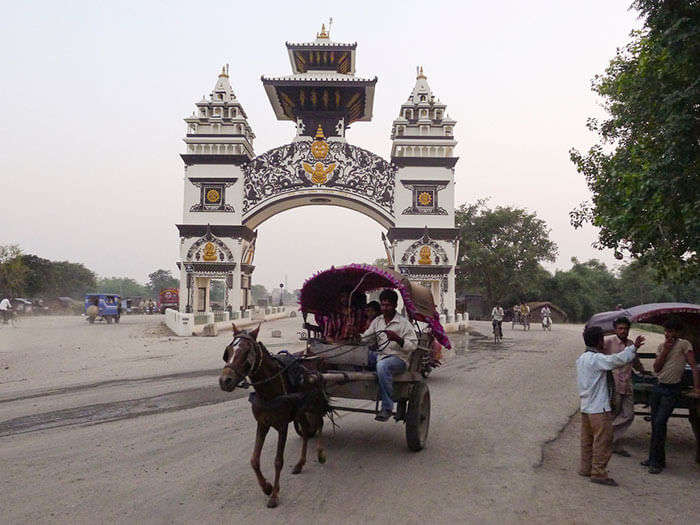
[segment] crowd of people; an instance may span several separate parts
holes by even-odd
[[[634,404],[632,378],[633,370],[644,375],[649,375],[637,357],[637,351],[645,342],[644,336],[638,336],[633,343],[629,338],[630,320],[620,316],[614,322],[615,335],[605,339],[602,327],[594,326],[586,328],[583,335],[586,350],[577,360],[577,377],[581,416],[581,453],[579,474],[590,478],[591,482],[609,486],[616,486],[617,482],[608,475],[607,465],[613,453],[629,458],[631,454],[622,447],[620,441],[634,420]],[[656,380],[650,394],[651,422],[652,429],[647,458],[640,463],[652,474],[659,474],[666,467],[665,450],[667,423],[679,399],[683,374],[687,362],[692,371],[694,388],[691,395],[700,397],[700,372],[696,366],[693,349],[690,342],[680,337],[683,331],[683,324],[674,318],[665,323],[664,342],[658,346],[653,366]]]
[[[523,303],[512,306],[512,328],[514,328],[516,323],[520,323],[529,330],[531,315],[530,305]],[[498,333],[499,337],[503,338],[502,326],[506,313],[503,307],[499,303],[492,308],[491,314],[491,318],[494,334]],[[552,311],[548,304],[544,304],[539,311],[539,313],[543,326],[551,326],[551,322]]]

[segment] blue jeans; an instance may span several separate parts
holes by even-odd
[[[682,384],[669,384],[657,383],[653,388],[650,397],[652,434],[651,435],[649,454],[648,459],[650,466],[665,467],[665,445],[667,429],[667,423],[678,401]]]
[[[378,379],[378,384],[382,402],[382,410],[393,412],[393,402],[392,398],[393,392],[393,375],[401,373],[405,371],[407,367],[405,362],[397,356],[393,355],[378,358],[378,354],[374,351],[369,351],[369,367],[376,370]]]

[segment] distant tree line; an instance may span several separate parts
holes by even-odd
[[[498,303],[506,308],[523,301],[550,301],[563,309],[572,322],[582,322],[597,312],[613,310],[619,303],[626,307],[653,302],[700,302],[700,279],[689,279],[682,283],[672,280],[662,280],[654,267],[639,260],[634,260],[614,272],[603,263],[595,259],[583,262],[573,257],[571,269],[564,271],[559,270],[552,274],[541,265],[545,261],[553,261],[558,249],[549,238],[549,230],[546,224],[534,214],[522,209],[507,207],[487,208],[485,199],[472,204],[460,206],[456,211],[456,224],[460,231],[460,243],[457,276],[458,295],[471,294],[481,295],[488,310]]]
[[[74,299],[82,299],[86,293],[95,292],[116,293],[124,297],[156,297],[161,289],[179,287],[179,281],[167,270],[160,269],[150,274],[147,284],[142,284],[131,278],[123,277],[100,277],[82,264],[65,261],[53,261],[29,254],[23,254],[19,246],[15,245],[0,246],[0,295],[12,297],[40,298],[70,297]]]

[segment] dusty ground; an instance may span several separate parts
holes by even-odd
[[[578,451],[578,419],[573,362],[582,349],[579,326],[555,326],[552,333],[511,331],[508,324],[503,343],[495,346],[489,339],[455,337],[456,356],[430,377],[432,415],[428,448],[416,454],[407,451],[402,423],[377,423],[366,415],[343,413],[337,432],[325,431],[329,461],[323,466],[311,460],[300,477],[289,473],[299,451],[300,440],[292,433],[288,443],[279,509],[267,509],[248,463],[254,437],[254,424],[244,392],[225,394],[215,384],[228,334],[213,338],[174,338],[161,328],[157,316],[125,317],[121,325],[89,325],[77,317],[24,319],[17,328],[0,327],[0,480],[3,494],[0,515],[1,523],[54,522],[145,522],[149,523],[234,522],[406,522],[605,522],[643,523],[660,521],[697,522],[700,466],[692,464],[692,433],[686,420],[671,420],[668,470],[658,476],[648,476],[638,463],[644,456],[650,426],[640,418],[629,432],[628,448],[633,458],[613,458],[609,470],[622,486],[614,488],[597,487],[575,474]],[[263,324],[262,334],[270,349],[296,348],[299,318]],[[271,475],[275,434],[270,435],[263,457],[264,473]],[[272,327],[284,330],[282,340],[269,338]],[[488,323],[472,323],[476,329],[488,334]]]

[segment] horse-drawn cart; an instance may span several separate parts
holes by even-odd
[[[301,291],[300,304],[307,331],[307,344],[306,357],[317,358],[327,394],[334,400],[345,399],[374,401],[374,407],[341,406],[334,401],[331,406],[335,410],[375,414],[379,412],[379,391],[377,374],[369,369],[369,345],[356,340],[336,344],[323,340],[319,326],[307,323],[307,315],[312,314],[321,317],[330,313],[343,289],[351,289],[353,294],[361,294],[387,288],[396,289],[403,301],[405,316],[414,324],[418,338],[418,348],[411,353],[407,370],[393,376],[393,399],[396,403],[395,420],[405,422],[407,443],[410,450],[418,451],[424,448],[427,439],[430,419],[430,392],[425,380],[426,366],[432,362],[434,341],[449,349],[450,344],[440,323],[431,292],[427,289],[409,281],[404,276],[391,270],[381,269],[368,265],[353,264],[348,266],[333,268],[317,274],[307,281]]]

